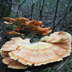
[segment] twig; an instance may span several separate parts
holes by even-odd
[[[45,0],[43,0],[42,9],[42,11],[44,6]]]
[[[55,23],[57,12],[59,0],[57,0],[56,6],[55,17],[54,15],[53,26],[53,33],[55,29]]]
[[[41,8],[41,0],[39,0],[39,11]]]
[[[17,7],[20,8],[23,3],[27,1],[25,0]]]
[[[68,13],[64,13],[66,14],[60,18],[55,26],[56,29],[57,26],[65,17],[70,11],[66,12]]]
[[[32,21],[33,11],[35,3],[33,2],[31,3],[33,3],[31,7],[31,19]]]
[[[50,10],[52,4],[50,3],[47,14],[48,15],[49,13],[51,13],[49,10]],[[47,16],[47,17],[49,17]]]
[[[59,23],[60,25],[60,23],[70,11],[69,9],[68,11],[66,10],[66,13],[64,14],[65,15],[60,18],[55,26],[55,29]],[[69,6],[71,2],[71,0],[70,0],[68,4],[68,7],[66,9],[67,9],[71,6]]]
[[[56,70],[58,71],[63,67],[68,60],[68,59]]]
[[[45,1],[46,0],[43,0],[42,7],[41,9],[40,7],[40,20],[42,20],[42,14]],[[41,4],[41,3],[40,2],[40,4]]]

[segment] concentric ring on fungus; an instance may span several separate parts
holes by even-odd
[[[41,39],[39,42],[34,43],[30,43],[29,40],[30,39],[23,40],[15,41],[15,45],[19,46],[16,48],[14,49],[16,50],[11,50],[8,54],[10,58],[11,59],[15,61],[17,61],[22,64],[28,66],[26,65],[30,66],[35,65],[33,66],[38,66],[54,62],[59,61],[60,61],[65,57],[69,56],[71,51],[71,35],[69,33],[65,32],[55,32],[49,36],[46,36],[42,38]],[[7,58],[6,56],[4,59]],[[5,51],[7,51],[6,49]],[[4,52],[4,49],[3,50]]]

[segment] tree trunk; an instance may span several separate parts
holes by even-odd
[[[33,11],[35,3],[33,2],[31,3],[33,3],[31,7],[31,21],[33,16]]]
[[[58,7],[59,0],[57,0],[56,7],[55,14],[53,22],[53,33],[55,29],[55,22],[57,13]]]
[[[12,5],[10,17],[11,17],[15,18],[18,11],[19,1],[20,0],[12,0]]]
[[[42,1],[42,7],[41,4],[41,0],[40,3],[39,9],[40,11],[40,19],[39,19],[41,22],[42,18],[43,9],[45,1],[45,0]]]

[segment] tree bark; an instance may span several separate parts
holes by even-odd
[[[12,5],[10,17],[14,17],[15,18],[18,11],[19,1],[20,0],[12,0]]]
[[[31,19],[32,21],[33,13],[34,6],[35,4],[33,0],[32,0],[31,12]]]

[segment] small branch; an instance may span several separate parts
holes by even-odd
[[[53,26],[53,33],[55,29],[55,22],[57,13],[58,7],[59,0],[57,0],[56,6],[55,17],[54,15]]]
[[[70,11],[68,11],[65,15],[61,17],[55,26],[56,27],[58,27],[56,26],[60,24],[60,23]],[[54,27],[54,29],[55,29],[55,28]]]
[[[70,11],[72,11],[72,5],[70,8]]]
[[[42,10],[40,10],[40,19],[38,20],[42,20]]]
[[[61,24],[60,23],[70,11],[70,9],[67,11],[68,8],[70,8],[70,6],[71,0],[69,0],[68,6],[66,9],[66,13],[64,14],[65,15],[60,18],[55,26],[56,29],[57,25]]]
[[[27,1],[25,0],[17,7],[20,8],[23,3]]]
[[[52,12],[49,12],[49,11],[51,7],[51,2],[48,9],[47,15],[50,13]]]
[[[35,4],[34,1],[31,7],[31,19],[32,21],[33,12],[34,6]]]
[[[57,71],[59,71],[65,64],[68,60],[68,58],[58,69]]]
[[[41,0],[39,0],[39,11],[41,8]]]
[[[40,10],[40,20],[42,20],[42,14],[45,1],[46,0],[43,0],[42,7]]]
[[[43,0],[42,9],[43,11],[45,0]]]

